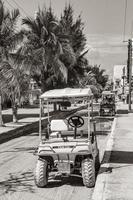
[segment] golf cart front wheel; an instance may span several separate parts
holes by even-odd
[[[47,161],[45,160],[40,160],[38,159],[36,166],[34,177],[35,181],[35,184],[39,187],[45,187],[47,185],[48,181],[48,172]]]
[[[95,168],[94,161],[92,159],[88,158],[86,160],[85,158],[82,162],[82,173],[83,183],[85,186],[91,188],[89,187],[94,187],[95,183]]]

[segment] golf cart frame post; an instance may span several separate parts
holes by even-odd
[[[45,101],[47,106],[48,120],[48,127],[47,125],[48,137],[50,133],[50,123],[49,106],[49,102],[51,102],[51,103],[59,100],[63,100],[63,101],[67,100],[71,101],[71,100],[75,102],[77,100],[82,99],[83,101],[87,100],[87,103],[86,103],[88,111],[88,139],[90,139],[90,102],[91,104],[91,111],[93,111],[93,95],[90,89],[91,88],[79,89],[71,88],[67,88],[63,89],[55,90],[55,93],[53,93],[53,90],[48,91],[41,95],[40,100],[40,108],[39,131],[39,138],[41,143],[42,141],[42,108],[44,113],[43,104]],[[60,91],[62,92],[59,92]]]

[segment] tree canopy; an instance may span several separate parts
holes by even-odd
[[[17,21],[20,15],[18,9],[11,11],[6,10],[2,1],[0,0],[0,71],[3,82],[1,86],[1,93],[7,91],[12,95],[11,88],[16,89],[17,93],[16,98],[21,94],[21,90],[27,82],[26,77],[34,79],[43,92],[50,89],[68,87],[85,87],[89,85],[95,86],[98,91],[102,91],[106,85],[108,78],[104,69],[101,69],[100,65],[90,66],[88,61],[85,55],[88,51],[85,50],[87,41],[84,32],[84,23],[80,14],[76,19],[74,16],[74,10],[70,4],[66,5],[60,17],[57,18],[51,6],[48,8],[39,8],[36,17],[25,17],[21,23],[27,27],[17,32]],[[19,80],[24,81],[24,84],[20,84]],[[10,77],[12,81],[8,81]],[[15,88],[14,84],[18,86]]]

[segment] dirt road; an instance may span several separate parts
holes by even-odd
[[[86,200],[90,200],[93,192],[93,188],[91,189],[84,187],[82,183],[82,179],[79,177],[68,177],[70,178],[65,177],[54,180],[51,175],[49,183],[47,188],[37,188],[34,183],[33,171],[36,163],[36,157],[32,154],[37,146],[38,142],[38,137],[37,133],[33,133],[33,134],[18,138],[12,140],[6,143],[0,145],[0,200],[57,200],[79,200],[83,199]],[[100,149],[103,149],[103,146],[105,146],[105,142],[106,136],[104,135],[98,135],[98,142]],[[100,150],[103,153],[104,153]]]

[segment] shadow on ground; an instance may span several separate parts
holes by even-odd
[[[0,190],[1,190],[3,194],[5,194],[9,192],[16,192],[21,191],[19,192],[27,191],[33,193],[35,192],[35,188],[33,186],[33,172],[29,171],[27,172],[14,174],[12,173],[9,174],[9,178],[3,181],[0,181]]]
[[[113,169],[113,168],[117,168],[126,167],[128,164],[129,165],[133,164],[133,152],[125,151],[106,151],[104,155],[103,160],[102,160],[100,169],[99,174],[104,173],[111,173]],[[125,164],[122,166],[123,165],[117,166],[115,167],[111,166],[111,164]],[[104,164],[110,164],[109,166],[105,167],[102,167],[102,165],[104,166]],[[125,165],[126,163],[127,165]]]
[[[48,183],[47,188],[59,187],[63,185],[79,186],[81,186],[79,187],[83,186],[83,184],[82,177],[78,175],[76,176],[65,176],[67,177],[61,176],[63,177],[59,176],[55,176],[55,177],[51,175],[49,178],[49,182]]]
[[[13,153],[11,152],[21,152],[34,153],[37,148],[38,147],[33,146],[35,147],[25,147],[15,148],[12,150],[10,150],[0,151],[0,154],[9,152]]]
[[[12,173],[9,174],[9,178],[3,181],[0,181],[0,190],[1,195],[8,194],[6,193],[22,192],[26,192],[35,193],[36,187],[34,181],[34,176],[32,171],[28,171],[28,172],[14,174]],[[60,187],[63,185],[81,186],[83,186],[82,178],[80,177],[71,176],[69,177],[59,177],[53,178],[52,176],[50,177],[49,178],[48,185],[45,187],[48,188]]]

